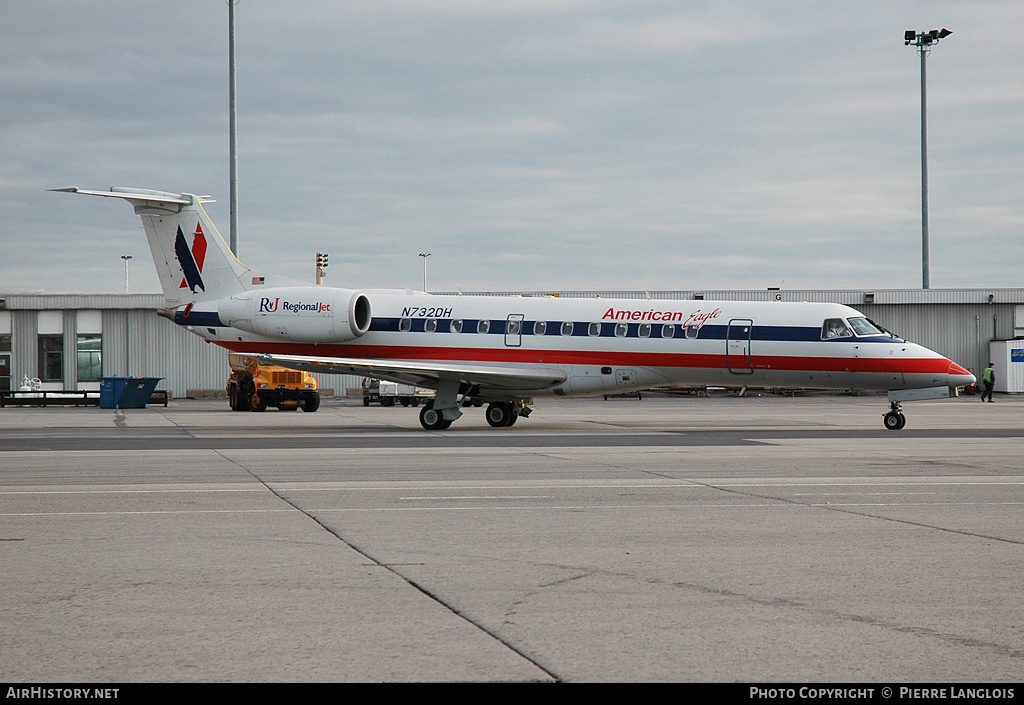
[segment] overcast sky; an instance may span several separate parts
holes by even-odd
[[[612,2],[577,0],[419,0],[379,1],[240,0],[236,7],[240,259],[252,267],[312,281],[315,252],[329,252],[328,285],[421,287],[423,252],[429,251],[428,290],[914,288],[921,287],[920,60],[903,41],[904,30],[952,29],[927,60],[932,287],[1021,287],[1024,246],[1024,52],[1016,34],[1024,25],[1024,2],[1017,0],[823,2],[819,0]],[[123,254],[131,254],[131,292],[160,290],[138,217],[121,201],[46,192],[47,188],[129,186],[211,195],[219,201],[207,210],[228,239],[228,12],[225,0],[3,0],[0,17],[0,291],[123,292]]]

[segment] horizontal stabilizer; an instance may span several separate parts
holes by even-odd
[[[98,196],[120,198],[131,201],[136,201],[143,203],[185,205],[193,204],[193,197],[200,203],[212,203],[216,201],[209,196],[192,196],[184,194],[176,194],[154,190],[125,187],[112,187],[106,191],[80,189],[76,187],[51,188],[50,191],[64,192]]]

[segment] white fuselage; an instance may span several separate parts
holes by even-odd
[[[724,301],[435,295],[384,290],[354,291],[321,287],[246,292],[249,310],[217,302],[176,320],[210,341],[236,352],[382,360],[558,370],[565,380],[554,385],[516,390],[532,396],[601,394],[668,385],[708,385],[838,389],[904,389],[966,384],[969,373],[936,352],[877,330],[860,336],[850,327],[834,338],[826,323],[867,320],[854,309],[840,304]],[[355,321],[356,298],[368,305],[361,323]]]

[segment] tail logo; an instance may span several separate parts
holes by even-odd
[[[180,226],[178,226],[175,242],[175,253],[183,272],[184,276],[179,288],[188,287],[194,295],[197,287],[205,292],[205,287],[201,274],[205,260],[207,248],[207,241],[199,223],[194,234],[193,244],[191,250],[188,246]]]

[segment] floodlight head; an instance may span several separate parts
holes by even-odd
[[[909,45],[912,42],[916,39],[916,30],[905,30],[905,44]]]
[[[948,36],[953,33],[951,31],[945,28],[943,28],[939,33],[937,38],[942,39]]]

